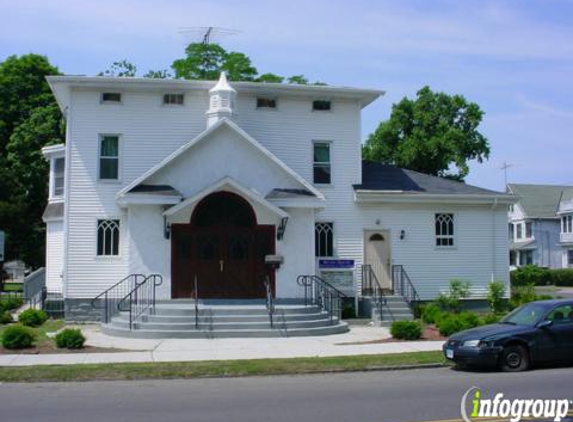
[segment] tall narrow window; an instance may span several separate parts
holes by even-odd
[[[514,225],[513,223],[509,223],[508,226],[509,241],[513,241],[514,237]]]
[[[102,136],[100,143],[99,175],[99,178],[103,180],[115,180],[119,179],[119,136]]]
[[[519,224],[516,224],[516,238],[519,239],[517,240],[522,239],[523,235],[523,226],[520,222]]]
[[[98,220],[97,233],[97,256],[115,256],[119,255],[120,220]]]
[[[532,222],[526,222],[525,225],[525,236],[526,238],[530,238],[533,236],[532,229]]]
[[[454,214],[449,214],[441,213],[435,215],[435,224],[436,246],[443,247],[450,247],[454,246]]]
[[[315,223],[315,256],[320,257],[330,257],[334,256],[334,244],[333,227],[333,223],[329,222],[324,223]]]
[[[53,197],[59,197],[63,196],[64,192],[64,186],[65,164],[65,158],[57,158],[54,160],[53,181]]]
[[[573,265],[573,249],[569,249],[567,252],[567,262],[568,266],[572,267]]]
[[[314,142],[313,147],[313,179],[314,183],[319,184],[331,184],[331,166],[330,147],[330,143],[326,142]]]

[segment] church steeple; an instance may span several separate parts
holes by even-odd
[[[207,126],[208,128],[224,117],[231,118],[234,113],[236,91],[231,86],[227,80],[226,72],[221,72],[219,80],[215,86],[209,91],[210,97],[210,109],[206,112],[207,120]]]

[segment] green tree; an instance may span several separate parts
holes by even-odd
[[[172,77],[172,76],[168,70],[164,69],[159,69],[161,70],[150,70],[142,76],[145,78],[164,79],[166,79]]]
[[[365,160],[386,163],[428,174],[460,180],[464,179],[469,173],[468,161],[473,160],[481,162],[489,157],[490,150],[487,138],[477,130],[484,114],[478,105],[468,101],[461,95],[450,95],[439,92],[434,92],[427,86],[417,92],[416,100],[404,98],[398,103],[393,105],[390,118],[380,123],[377,129],[368,138],[363,148],[363,156]]]
[[[176,78],[191,79],[217,80],[225,62],[226,52],[224,48],[216,44],[190,43],[185,50],[186,56],[185,58],[175,60],[172,65]]]
[[[226,71],[230,81],[253,81],[258,73],[256,68],[252,66],[251,61],[245,54],[237,52],[230,52],[225,55],[224,62],[222,66],[222,70]]]
[[[137,72],[137,67],[132,63],[124,59],[125,60],[117,61],[113,62],[109,69],[99,73],[97,76],[125,77],[135,77]]]
[[[284,77],[276,75],[272,73],[266,73],[259,75],[255,80],[256,82],[277,83],[282,83],[285,79]]]
[[[304,75],[294,75],[287,78],[287,82],[291,84],[296,84],[307,85],[308,83],[308,79],[305,78]]]

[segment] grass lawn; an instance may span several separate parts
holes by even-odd
[[[381,355],[368,355],[333,357],[311,358],[269,359],[190,362],[145,363],[56,365],[47,365],[24,367],[0,367],[0,382],[80,381],[93,380],[124,380],[147,379],[256,376],[302,374],[327,372],[376,370],[377,369],[396,369],[410,365],[433,364],[446,364],[441,351],[421,352]]]
[[[4,283],[3,286],[3,291],[7,292],[18,291],[22,291],[23,289],[23,283]]]

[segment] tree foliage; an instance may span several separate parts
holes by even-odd
[[[132,63],[124,59],[125,60],[117,61],[113,62],[111,66],[106,71],[100,72],[97,76],[122,77],[135,77],[137,73],[137,67]]]
[[[469,102],[461,95],[450,95],[439,92],[434,92],[427,86],[417,92],[416,100],[404,98],[398,103],[393,105],[390,118],[379,125],[375,132],[371,134],[363,148],[363,156],[365,160],[387,163],[428,174],[460,180],[464,179],[469,173],[468,161],[473,160],[480,162],[488,158],[490,150],[487,138],[477,130],[484,114],[476,103]]]
[[[9,56],[0,66],[0,229],[6,231],[6,259],[18,258],[35,267],[43,265],[44,259],[44,225],[40,217],[46,205],[48,174],[48,167],[41,153],[42,146],[64,141],[61,113],[45,79],[46,75],[55,75],[59,73],[57,68],[51,65],[46,57],[34,54],[19,56]]]

